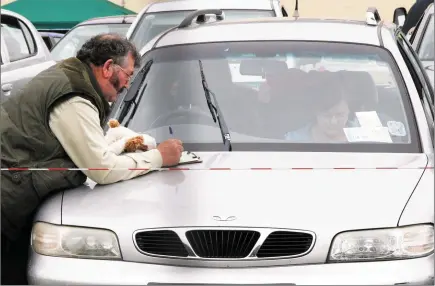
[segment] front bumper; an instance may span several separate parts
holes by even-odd
[[[434,285],[434,255],[422,258],[397,261],[308,265],[298,265],[279,267],[245,268],[202,268],[182,267],[148,264],[129,262],[63,258],[38,255],[32,251],[28,275],[30,284],[38,284],[113,285],[144,285],[148,283],[225,284],[275,284],[280,283],[284,284],[309,285],[390,285],[399,284]]]

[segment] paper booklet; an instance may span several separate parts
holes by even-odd
[[[180,161],[176,166],[181,165],[188,164],[201,163],[203,162],[201,158],[194,153],[193,152],[185,151],[184,151],[181,156]]]

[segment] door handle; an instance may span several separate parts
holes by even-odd
[[[11,92],[13,88],[13,85],[10,83],[2,85],[2,91],[3,91],[5,96],[10,96]]]

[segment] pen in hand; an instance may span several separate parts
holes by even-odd
[[[170,137],[173,138],[173,131],[171,126],[169,126],[169,129]]]
[[[170,137],[170,138],[174,138],[174,135],[173,137],[174,133],[173,130],[171,126],[168,126]],[[182,152],[181,152],[180,156],[184,153]],[[188,154],[190,153],[188,152],[187,152]],[[181,160],[181,156],[180,159]],[[181,161],[179,162],[181,163]]]

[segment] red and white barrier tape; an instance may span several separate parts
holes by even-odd
[[[65,171],[69,170],[74,171],[107,171],[111,170],[122,171],[128,170],[135,171],[174,171],[187,170],[191,171],[202,170],[207,170],[236,171],[240,170],[244,171],[249,170],[258,170],[262,171],[269,170],[279,170],[283,171],[288,170],[376,170],[401,170],[424,169],[428,169],[432,170],[435,168],[432,166],[426,166],[424,167],[375,167],[371,168],[357,167],[321,167],[317,168],[301,167],[277,168],[263,168],[259,167],[255,168],[196,168],[180,167],[158,168],[92,168],[1,168],[1,171]]]

